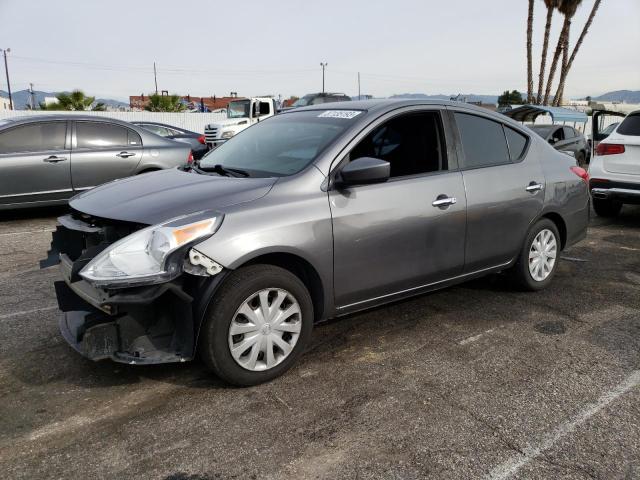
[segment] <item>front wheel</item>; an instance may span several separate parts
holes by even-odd
[[[551,281],[557,268],[561,244],[558,230],[554,222],[545,218],[535,223],[528,233],[516,263],[509,273],[516,284],[524,290],[535,291],[545,288]]]
[[[303,283],[289,271],[272,265],[252,265],[232,272],[211,301],[199,338],[199,353],[206,365],[225,381],[238,386],[250,386],[268,381],[284,373],[296,362],[309,340],[313,324],[313,305],[308,291]]]

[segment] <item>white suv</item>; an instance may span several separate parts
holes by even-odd
[[[600,216],[609,217],[616,216],[620,211],[623,204],[640,204],[640,111],[636,111],[629,114],[625,118],[609,136],[600,142],[597,146],[589,167],[590,181],[590,187],[595,212]]]

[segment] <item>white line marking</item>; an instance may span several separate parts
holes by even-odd
[[[471,343],[479,339],[484,335],[488,333],[490,333],[495,329],[489,329],[484,332],[474,336],[470,337],[469,337],[458,342],[460,346],[461,345],[465,345],[469,343]]]
[[[44,233],[49,233],[55,231],[55,229],[44,229],[40,230],[26,231],[12,232],[4,233],[0,233],[0,236],[21,235],[27,234]]]
[[[522,455],[515,455],[506,461],[494,468],[489,474],[487,478],[493,480],[507,479],[513,476],[522,467],[536,458],[546,450],[550,448],[560,439],[576,430],[577,428],[615,400],[640,384],[640,370],[636,370],[629,375],[626,379],[611,390],[603,395],[594,403],[589,405],[573,418],[562,423],[550,433],[544,435],[538,446],[528,446],[524,448]]]
[[[54,310],[59,308],[56,306],[52,306],[50,307],[46,307],[35,309],[20,311],[7,314],[4,314],[0,315],[0,320],[4,320],[17,316],[27,315],[29,314],[48,311]]]

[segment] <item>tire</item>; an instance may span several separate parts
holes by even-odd
[[[269,381],[283,374],[294,364],[304,350],[310,338],[313,326],[313,305],[309,292],[300,279],[287,270],[273,265],[251,265],[232,272],[216,293],[209,306],[199,336],[199,355],[207,366],[219,377],[230,384],[238,386],[250,386]],[[266,302],[267,310],[274,308],[270,322],[263,322],[263,298]],[[231,335],[232,325],[236,332],[244,332]],[[285,318],[281,315],[296,311]],[[278,322],[278,316],[282,317],[282,322]],[[232,347],[237,355],[232,354]],[[276,306],[280,301],[282,306]]]
[[[544,218],[538,221],[530,228],[520,252],[516,263],[509,272],[510,277],[519,289],[527,291],[538,291],[548,286],[551,282],[555,274],[560,256],[561,242],[558,230],[554,222],[548,219]],[[533,245],[540,234],[547,235],[546,231],[551,234],[555,245],[554,249],[549,248],[544,251],[553,254],[553,262],[550,261],[551,255],[544,255],[546,256],[537,263],[543,262],[541,266],[542,270],[538,270],[538,278],[535,278],[532,272],[533,267],[535,272],[535,259],[530,259],[530,254],[535,255],[539,248]],[[544,267],[549,265],[549,263],[553,263],[548,271]],[[548,262],[543,260],[548,258]]]
[[[613,200],[599,199],[593,198],[593,207],[595,211],[598,216],[607,218],[616,217],[620,212],[622,208],[622,203]]]

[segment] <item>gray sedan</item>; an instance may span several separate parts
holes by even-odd
[[[112,180],[142,173],[184,165],[192,160],[189,146],[165,139],[142,128],[122,121],[86,115],[57,115],[25,116],[0,121],[0,210],[27,207],[63,204],[75,194]]]
[[[567,152],[571,152],[575,158],[578,165],[582,166],[586,165],[589,151],[589,146],[583,134],[572,127],[559,125],[550,125],[529,125],[530,128],[544,139],[557,150]]]
[[[308,345],[314,323],[459,283],[490,273],[505,272],[521,289],[537,291],[551,284],[563,250],[586,236],[589,202],[586,172],[527,128],[504,116],[461,103],[396,100],[340,103],[295,109],[260,122],[229,140],[188,171],[170,170],[108,184],[74,198],[71,213],[61,218],[46,265],[59,262],[63,280],[56,284],[63,336],[80,353],[95,360],[108,358],[133,365],[193,360],[197,350],[207,365],[222,378],[236,385],[252,385],[272,379],[290,368]]]

